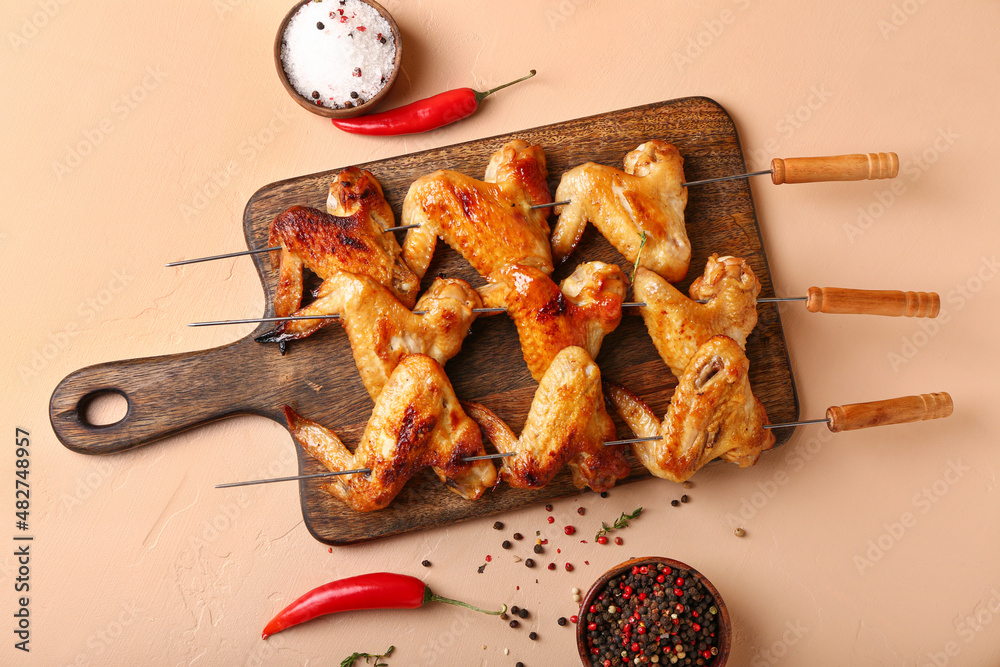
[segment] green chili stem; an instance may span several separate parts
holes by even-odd
[[[477,105],[486,97],[500,90],[525,80],[532,77],[537,73],[533,68],[529,74],[516,80],[504,84],[484,92],[474,91]]]
[[[430,601],[446,603],[463,607],[482,613],[490,615],[501,615],[507,611],[507,607],[505,603],[500,611],[488,611],[477,607],[467,603],[434,594],[431,594]]]

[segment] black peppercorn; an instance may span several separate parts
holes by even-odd
[[[608,492],[605,491],[600,493],[600,497],[603,498],[607,498],[608,496]]]
[[[523,535],[522,535],[519,533],[514,533],[513,538],[518,541],[523,539]]]
[[[323,30],[325,29],[325,25],[321,22],[317,22],[316,26],[318,30]]]
[[[535,567],[535,562],[533,559],[529,558],[524,561],[526,567],[531,568]]]
[[[528,618],[529,614],[528,610],[522,608],[517,612],[519,617],[522,619],[524,619]]]
[[[321,94],[317,91],[313,91],[312,94],[313,99],[319,99],[320,95]]]
[[[682,495],[680,500],[681,500],[682,503],[686,503],[689,502],[689,497],[685,494],[686,495]]]
[[[425,567],[429,567],[431,566],[431,562],[428,560],[423,560],[421,563],[421,565]]]
[[[354,99],[356,99],[360,96],[359,95],[357,92],[353,91],[350,94],[351,98]]]
[[[493,524],[493,528],[496,530],[502,530],[504,526],[503,522],[497,521]]]
[[[520,625],[518,620],[514,619],[509,622],[509,626],[512,628],[516,628]]]
[[[675,499],[671,501],[671,506],[676,507],[678,507],[680,503],[678,500]]]
[[[536,632],[533,631],[529,633],[529,639],[534,640],[536,640],[538,636]]]
[[[539,554],[540,554],[544,553],[544,549],[542,545],[540,544],[536,544],[533,548],[534,553]]]
[[[563,626],[567,625],[568,621],[565,617],[559,617],[557,620],[558,625]]]
[[[510,549],[512,545],[510,541],[506,540],[504,540],[501,545],[503,549]]]

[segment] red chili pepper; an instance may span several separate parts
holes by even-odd
[[[481,92],[468,88],[455,89],[384,112],[345,119],[333,119],[333,124],[343,131],[357,134],[389,136],[418,133],[432,130],[465,118],[475,113],[484,98],[499,90],[534,76],[536,71],[532,69],[529,75],[487,91]]]
[[[381,609],[407,609],[418,608],[430,602],[440,602],[461,606],[490,615],[499,615],[507,611],[506,604],[501,611],[494,612],[481,609],[463,602],[436,595],[420,579],[410,576],[391,573],[372,573],[334,581],[313,589],[286,607],[267,624],[262,633],[262,639],[288,628],[323,615],[343,611]]]

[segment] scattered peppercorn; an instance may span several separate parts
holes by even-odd
[[[548,567],[549,570],[554,570],[556,569],[556,565],[553,561],[553,563],[549,563],[547,567]]]
[[[484,573],[484,571],[486,567],[486,563],[483,563],[478,569],[477,567],[477,572],[480,574]]]
[[[567,625],[568,620],[564,617],[559,617],[557,620],[558,625],[563,626]]]
[[[549,524],[555,523],[554,522],[555,520],[553,516],[546,517]]]
[[[514,533],[513,538],[518,541],[523,539],[523,535],[519,533]]]
[[[356,99],[360,96],[359,95],[356,91],[352,91],[350,94],[351,98]]]
[[[321,22],[317,22],[316,26],[318,30],[323,30],[325,29],[325,25]]]
[[[510,549],[512,545],[510,541],[506,540],[504,540],[501,545],[503,549]]]
[[[620,537],[616,537],[615,540],[615,544],[620,546],[621,545],[623,544],[623,539]]]
[[[533,559],[529,558],[524,561],[526,567],[531,568],[535,567],[535,562]]]
[[[515,664],[515,667],[525,667],[523,662],[520,662],[520,661]]]
[[[565,535],[573,535],[575,532],[575,527],[571,525],[569,525],[564,528]]]
[[[577,615],[572,615],[569,620],[570,620],[571,623],[576,624],[578,621],[579,620]]]
[[[739,537],[743,537],[747,534],[743,528],[736,528],[734,532],[735,536]]]
[[[565,567],[566,571],[573,571],[574,568],[572,564],[568,562],[566,564],[565,562]]]
[[[681,503],[677,500],[675,499],[671,501],[671,506],[676,507],[678,507],[680,504]]]
[[[510,612],[515,615],[517,615],[520,610],[520,606],[515,605],[510,608]]]
[[[528,634],[530,640],[536,640],[538,636],[536,632],[533,631]]]
[[[689,497],[685,494],[686,495],[682,495],[680,500],[681,500],[682,503],[686,503],[689,502]]]
[[[508,614],[504,613],[503,612],[500,616],[500,619],[505,621],[509,619],[509,618]]]
[[[421,563],[421,565],[425,567],[429,567],[431,566],[431,562],[428,560],[423,560]]]
[[[387,41],[384,36],[379,36],[379,42],[382,44],[386,44]]]
[[[504,528],[504,524],[500,521],[496,521],[493,525],[494,530],[501,530]]]
[[[586,511],[585,508],[581,506],[577,509],[577,513],[582,516],[583,514],[584,516]]]
[[[317,99],[320,97],[320,93],[317,91],[313,91],[312,93],[312,97],[315,99]]]
[[[518,620],[514,619],[509,622],[509,626],[512,628],[516,628],[520,625]]]
[[[536,544],[533,548],[534,553],[539,554],[540,554],[544,553],[544,547],[540,544]]]
[[[603,498],[607,498],[608,496],[608,492],[606,491],[600,493],[600,497]]]
[[[529,614],[528,610],[527,610],[523,608],[517,612],[519,617],[522,619],[524,619],[528,618]]]
[[[607,536],[602,535],[597,538],[597,542],[602,545],[603,545],[607,544],[608,540]]]
[[[693,483],[689,481],[685,481],[682,486],[686,489],[690,489],[694,487]]]
[[[552,512],[553,510],[553,505],[549,504],[548,503],[545,507],[546,511],[548,512]]]

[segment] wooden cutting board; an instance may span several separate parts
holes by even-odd
[[[50,419],[62,444],[79,453],[104,454],[127,450],[233,414],[257,413],[284,424],[283,405],[333,429],[353,449],[374,407],[359,378],[345,332],[336,323],[305,340],[293,343],[283,358],[275,345],[257,344],[253,339],[273,326],[265,324],[241,340],[219,348],[162,357],[113,362],[81,369],[61,381],[50,401]],[[688,181],[745,172],[745,163],[733,121],[722,107],[708,98],[687,98],[616,111],[499,136],[358,165],[377,176],[397,217],[410,183],[420,176],[445,167],[481,178],[491,154],[514,137],[541,145],[545,150],[553,193],[564,170],[588,161],[621,167],[625,154],[648,139],[657,138],[676,144],[684,157]],[[337,546],[494,514],[578,492],[565,469],[544,490],[530,491],[501,486],[478,501],[467,501],[452,493],[428,470],[414,478],[386,510],[365,514],[354,512],[306,480],[299,483],[305,525],[319,541]],[[514,324],[504,315],[478,319],[459,354],[445,367],[459,397],[487,405],[519,433],[537,387],[522,358]],[[684,289],[702,272],[708,255],[715,253],[747,257],[762,286],[761,296],[774,296],[748,181],[738,180],[695,187],[690,192],[686,218],[693,251],[689,278],[678,287]],[[639,316],[633,313],[607,338],[597,359],[604,377],[630,387],[659,414],[665,414],[676,381],[657,354]],[[780,321],[775,306],[761,306],[758,325],[748,342],[752,386],[774,423],[797,420],[798,404]],[[324,208],[332,175],[349,165],[340,165],[330,171],[286,180],[264,187],[251,198],[244,213],[244,229],[249,249],[266,248],[269,222],[292,204]],[[125,395],[129,405],[127,415],[117,424],[95,428],[82,419],[88,399],[107,390]],[[590,226],[575,254],[553,277],[559,282],[582,260],[616,262],[632,271],[624,259]],[[485,282],[454,250],[440,242],[423,287],[439,274],[466,279],[476,287]],[[267,253],[253,256],[270,305],[277,278]],[[296,445],[301,474],[323,472],[323,468]],[[633,471],[623,484],[651,477],[629,454]],[[792,429],[776,431],[778,446],[789,439]],[[619,438],[632,436],[618,420]]]

